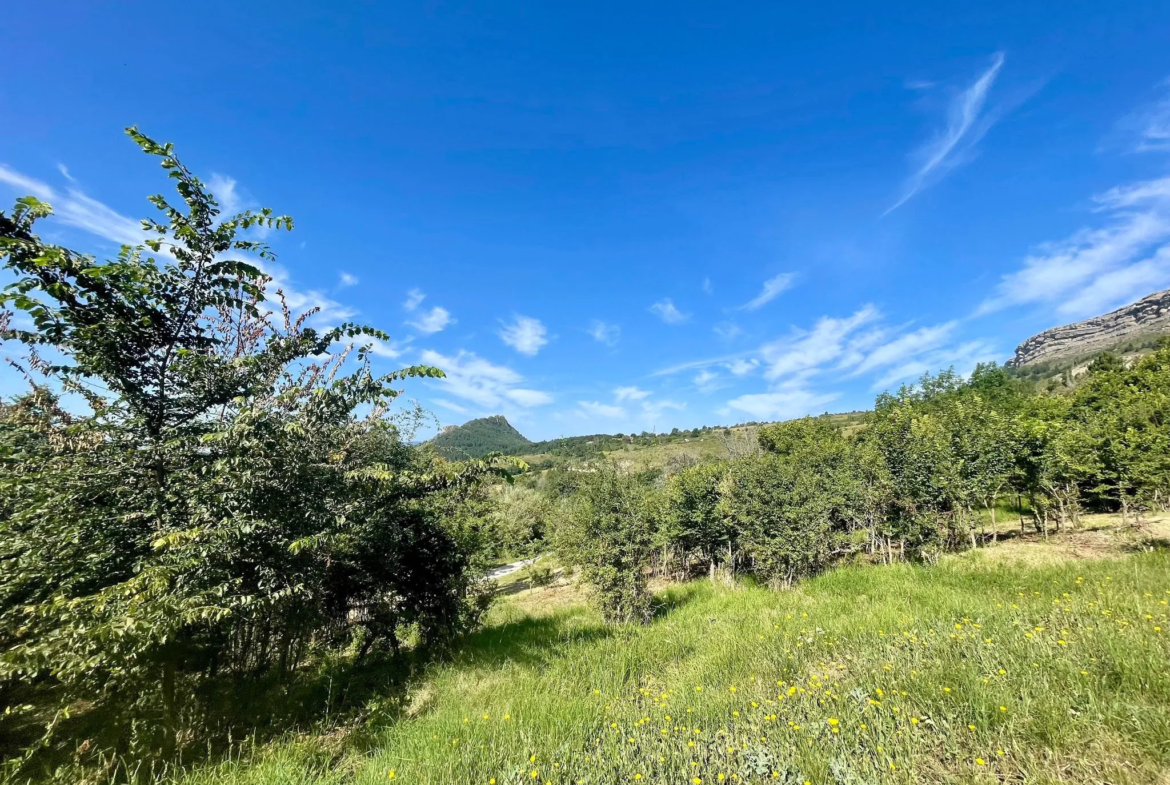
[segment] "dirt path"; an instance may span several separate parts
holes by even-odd
[[[486,576],[490,580],[496,580],[518,571],[535,562],[539,557],[518,561],[495,568],[489,571]]]

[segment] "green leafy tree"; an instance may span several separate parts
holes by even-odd
[[[896,540],[900,552],[907,544],[918,550],[931,547],[943,536],[947,545],[953,545],[958,529],[960,477],[953,457],[951,432],[939,410],[939,403],[918,390],[904,388],[897,396],[885,395],[879,397],[866,437],[882,455],[888,472],[892,501],[889,518],[883,527],[889,548]]]
[[[724,503],[726,514],[735,526],[752,569],[771,584],[787,586],[826,567],[835,548],[831,503],[825,494],[828,485],[814,472],[801,467],[788,459],[772,454],[737,461],[731,471]]]
[[[106,262],[40,240],[34,227],[52,208],[32,198],[19,199],[11,215],[0,213],[0,261],[15,278],[0,300],[30,316],[33,329],[5,328],[0,338],[23,343],[32,392],[0,407],[0,696],[11,702],[32,701],[47,718],[42,739],[13,768],[32,767],[75,732],[95,739],[91,754],[169,755],[239,692],[227,685],[299,668],[314,650],[383,644],[394,650],[408,636],[422,647],[443,645],[477,618],[483,594],[479,579],[483,510],[471,489],[489,465],[438,463],[411,445],[387,414],[402,378],[442,375],[438,369],[420,366],[374,376],[364,342],[387,337],[378,330],[346,324],[319,332],[281,306],[273,313],[264,300],[270,279],[239,255],[271,260],[270,248],[245,234],[252,228],[291,229],[292,221],[267,209],[222,218],[213,194],[163,145],[130,128],[128,133],[144,152],[157,158],[178,191],[179,202],[151,196],[161,219],[143,221],[150,239]],[[89,407],[86,414],[69,414],[52,389],[78,397]]]
[[[1075,393],[1068,417],[1079,429],[1097,463],[1094,480],[1086,490],[1102,504],[1115,504],[1125,518],[1139,515],[1151,506],[1162,507],[1166,496],[1170,448],[1170,345],[1166,344],[1128,369],[1119,363],[1103,363]]]
[[[1126,367],[1122,359],[1112,352],[1107,351],[1100,354],[1091,361],[1088,367],[1089,374],[1117,374],[1125,371]]]

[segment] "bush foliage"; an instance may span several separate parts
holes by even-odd
[[[999,535],[995,511],[1006,498],[1026,500],[1038,532],[1076,524],[1080,510],[1117,511],[1136,524],[1147,510],[1166,510],[1170,495],[1170,342],[1130,367],[1108,356],[1093,363],[1082,384],[1061,394],[1044,393],[992,364],[979,366],[969,379],[947,371],[878,398],[862,429],[849,436],[828,418],[809,418],[759,427],[757,439],[763,453],[682,468],[654,484],[620,479],[612,466],[603,485],[581,483],[580,499],[563,527],[574,534],[563,556],[582,565],[584,577],[597,583],[604,603],[615,581],[611,574],[645,568],[608,543],[642,541],[649,520],[657,570],[666,575],[685,576],[700,571],[753,574],[771,585],[785,586],[839,563],[860,557],[885,562],[906,558],[933,560],[942,550],[972,547]],[[641,495],[648,513],[617,513],[616,495],[631,500]],[[583,548],[583,531],[592,538]]]
[[[95,755],[169,756],[249,680],[282,676],[328,650],[442,646],[475,621],[481,608],[482,498],[474,483],[490,470],[485,463],[447,464],[410,445],[388,412],[399,379],[442,375],[438,368],[414,367],[375,376],[364,344],[386,336],[374,329],[347,324],[321,331],[264,299],[271,282],[255,265],[235,258],[272,259],[270,249],[247,233],[251,228],[291,229],[292,221],[266,209],[223,218],[213,196],[166,146],[128,129],[140,149],[158,159],[177,189],[179,202],[151,196],[162,217],[143,222],[151,240],[105,262],[42,241],[33,230],[52,208],[29,197],[0,219],[0,261],[17,279],[0,297],[32,320],[31,330],[5,326],[2,338],[24,344],[31,392],[0,406],[0,697],[9,709],[1,721],[25,733],[39,724],[39,739],[8,765],[13,772],[49,766],[58,744],[87,737]]]
[[[558,531],[557,548],[566,561],[579,567],[583,577],[594,589],[596,600],[606,620],[614,622],[645,622],[651,618],[647,574],[652,545],[652,522],[645,488],[634,476],[616,471],[611,467],[603,467],[584,476],[573,501],[568,507]]]

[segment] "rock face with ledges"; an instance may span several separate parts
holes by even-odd
[[[1170,332],[1170,288],[1150,295],[1136,302],[1106,314],[1083,321],[1047,330],[1030,338],[1019,345],[1008,365],[1016,368],[1033,364],[1084,356],[1104,351],[1125,341],[1144,336]]]

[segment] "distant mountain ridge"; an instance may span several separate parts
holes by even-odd
[[[1006,365],[1014,368],[1079,358],[1122,347],[1126,344],[1142,344],[1141,339],[1148,339],[1151,344],[1156,336],[1170,334],[1170,288],[1152,294],[1138,301],[1108,313],[1079,322],[1049,329],[1022,342]]]
[[[521,434],[500,414],[471,420],[461,426],[448,426],[430,441],[439,454],[451,460],[457,460],[482,457],[493,452],[516,454],[525,452],[533,443]]]
[[[1120,353],[1143,352],[1153,348],[1161,336],[1170,335],[1170,288],[1149,295],[1129,305],[1083,321],[1046,330],[1020,343],[1011,359],[1004,364],[1027,378],[1043,378],[1107,351]],[[600,434],[566,437],[540,442],[530,441],[511,425],[502,414],[469,420],[462,425],[445,427],[430,442],[439,454],[451,460],[479,458],[494,452],[510,455],[553,454],[578,457],[603,453],[626,444],[675,436],[696,438],[710,431],[727,429],[706,427],[680,432],[676,428],[671,435]]]

